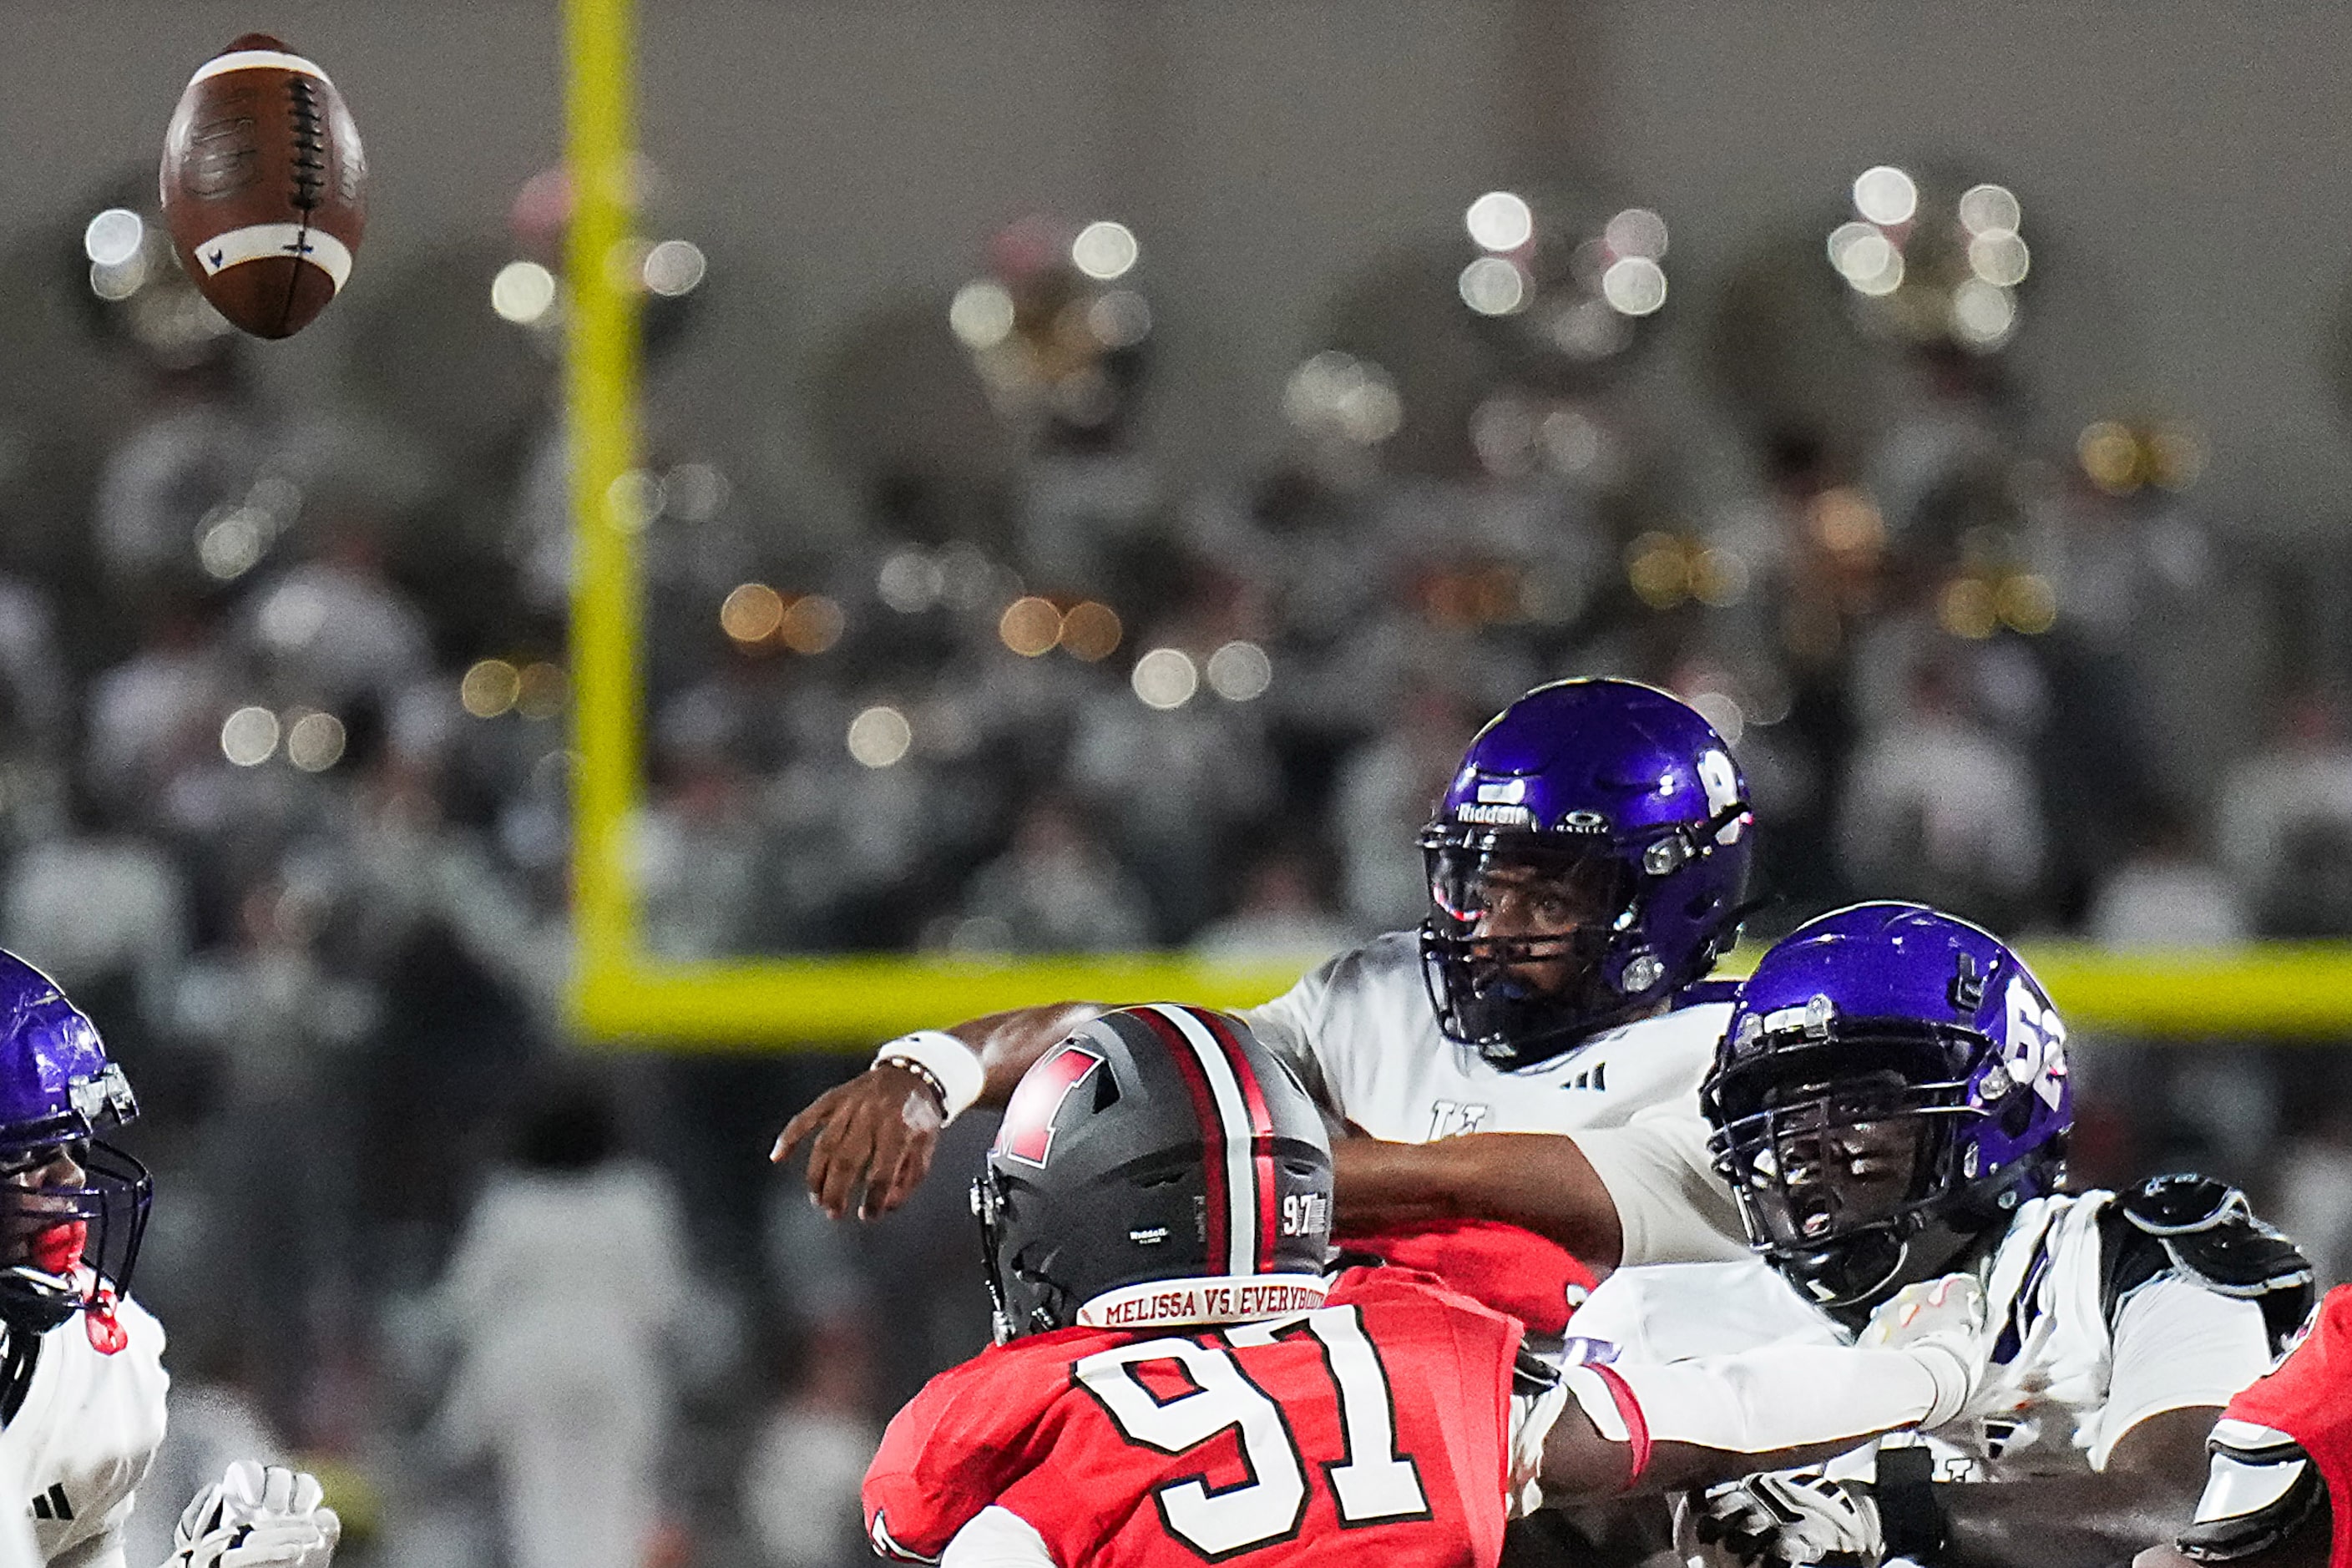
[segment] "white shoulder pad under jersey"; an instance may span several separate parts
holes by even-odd
[[[120,1529],[163,1435],[168,1379],[161,1362],[165,1335],[158,1321],[132,1300],[123,1300],[114,1310],[123,1342],[110,1353],[98,1348],[91,1322],[79,1313],[42,1337],[39,1357],[23,1405],[0,1432],[0,1471],[25,1489],[26,1496],[1,1504],[29,1514],[41,1561],[56,1562]]]
[[[1326,963],[1281,996],[1243,1015],[1261,1039],[1290,1061],[1327,1110],[1377,1138],[1418,1143],[1474,1131],[1570,1132],[1622,1126],[1653,1106],[1682,1105],[1696,1115],[1696,1094],[1731,1010],[1727,1004],[1702,1004],[1606,1031],[1545,1062],[1515,1071],[1497,1068],[1441,1032],[1425,988],[1415,933],[1389,932]]]
[[[2165,1270],[2116,1296],[2103,1256],[2114,1232],[2099,1221],[2116,1194],[2097,1191],[2034,1200],[2021,1206],[1990,1261],[1986,1279],[1991,1367],[1969,1411],[1930,1436],[1945,1479],[2000,1479],[2105,1468],[2116,1439],[2147,1417],[2175,1408],[2224,1405],[2234,1393],[2271,1369],[2275,1355],[2261,1306],[2224,1293],[2183,1269]]]

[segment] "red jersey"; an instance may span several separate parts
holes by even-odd
[[[1247,1557],[1252,1568],[1378,1561],[1382,1568],[1491,1568],[1499,1556],[1510,1484],[1510,1400],[1521,1326],[1413,1271],[1391,1268],[1346,1270],[1318,1309],[1258,1323],[1145,1333],[1076,1327],[999,1345],[936,1378],[892,1421],[864,1484],[868,1535],[878,1552],[902,1561],[935,1561],[961,1526],[992,1503],[1015,1513],[1038,1531],[1059,1568],[1164,1568]]]

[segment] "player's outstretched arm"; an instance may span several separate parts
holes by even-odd
[[[970,1104],[1001,1109],[1029,1066],[1075,1029],[1104,1010],[1097,1003],[1063,1002],[981,1016],[940,1031],[886,1043],[867,1071],[820,1097],[789,1121],[772,1150],[771,1160],[782,1164],[804,1142],[808,1148],[807,1184],[813,1200],[832,1217],[877,1217],[901,1205],[928,1173],[940,1129]],[[891,1065],[887,1058],[903,1044],[912,1055],[933,1059],[929,1068]],[[975,1059],[969,1066],[952,1056],[958,1047]],[[941,1066],[961,1074],[961,1082],[949,1083]],[[943,1064],[933,1057],[941,1051],[951,1058]]]
[[[2189,1521],[2207,1475],[2206,1440],[2221,1411],[2216,1406],[2190,1406],[2162,1412],[2135,1424],[2116,1444],[2104,1472],[1935,1487],[1935,1499],[1945,1520],[1948,1545],[1940,1562],[1953,1568],[2109,1568],[2156,1542],[2168,1542]]]
[[[1883,1433],[1947,1421],[1965,1406],[1982,1367],[1958,1336],[1923,1338],[1900,1349],[1853,1349],[1833,1346],[1771,1346],[1743,1353],[1654,1365],[1570,1367],[1563,1375],[1567,1401],[1546,1436],[1538,1477],[1549,1502],[1572,1502],[1609,1498],[1631,1489],[1649,1491],[1683,1489],[1828,1459]]]
[[[1554,1241],[1597,1271],[1615,1268],[1622,1256],[1623,1234],[1615,1201],[1572,1137],[1549,1134],[1476,1133],[1419,1145],[1354,1137],[1334,1142],[1336,1224],[1342,1234],[1364,1234],[1438,1219],[1485,1219],[1517,1225]]]

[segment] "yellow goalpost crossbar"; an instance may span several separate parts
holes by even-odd
[[[1272,996],[1296,977],[1290,967],[1208,966],[1173,953],[984,960],[880,955],[677,963],[646,953],[640,940],[629,834],[641,803],[645,692],[628,477],[635,466],[635,300],[610,262],[632,237],[634,0],[564,0],[568,164],[576,199],[568,252],[569,351],[564,382],[577,544],[572,640],[577,760],[572,836],[574,940],[569,1016],[583,1037],[621,1044],[673,1048],[856,1047],[903,1031],[1038,1001],[1179,999],[1216,1006],[1245,1005]],[[2257,1035],[2311,1039],[2352,1037],[2352,943],[2263,944],[2242,952],[2111,956],[2077,944],[2033,946],[2027,955],[2074,1026],[2176,1039]]]

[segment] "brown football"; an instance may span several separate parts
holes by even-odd
[[[339,92],[320,68],[266,34],[247,34],[196,70],[181,98],[167,131],[161,168],[161,205],[181,262],[201,292],[234,325],[260,338],[283,338],[309,324],[335,296],[348,278],[365,222],[366,169],[357,129]]]

